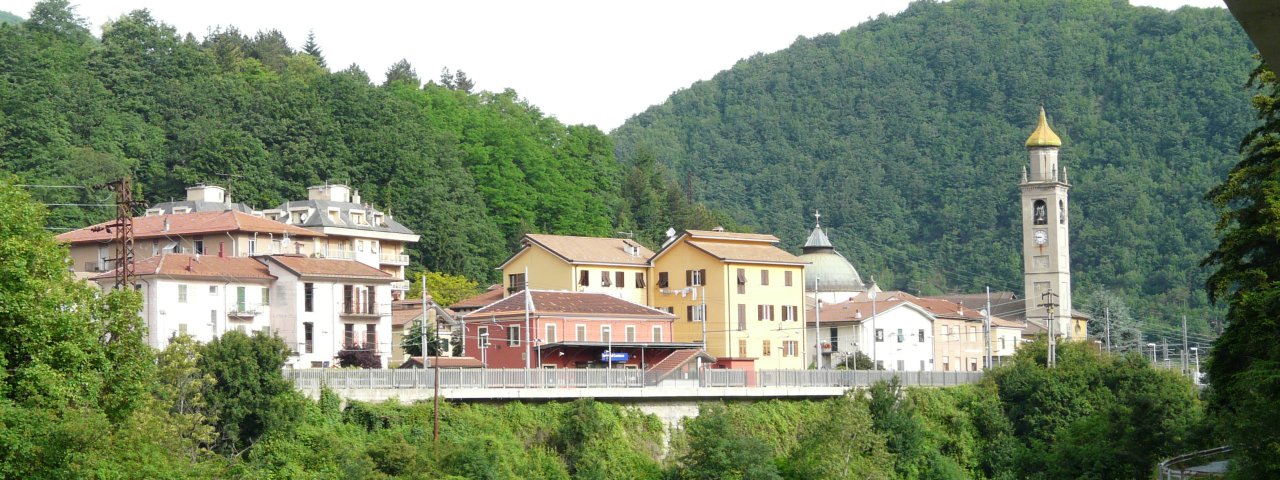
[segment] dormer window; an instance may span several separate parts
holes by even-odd
[[[190,213],[191,209],[188,207],[176,207],[172,210],[174,214],[183,214]]]
[[[340,217],[340,212],[337,208],[328,210],[329,220],[334,223],[340,224],[344,223]]]

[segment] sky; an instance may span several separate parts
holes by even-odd
[[[443,68],[465,71],[480,90],[501,91],[510,87],[541,111],[567,124],[594,124],[608,133],[628,118],[666,100],[673,92],[710,77],[751,55],[782,50],[799,38],[840,32],[882,14],[893,15],[907,7],[907,0],[792,0],[784,1],[670,0],[620,1],[604,0],[475,0],[442,2],[365,0],[360,2],[336,2],[321,0],[229,0],[207,1],[165,0],[70,0],[98,36],[105,22],[136,9],[149,9],[154,18],[201,39],[215,26],[233,26],[250,35],[260,30],[279,29],[297,50],[312,31],[331,69],[337,70],[356,63],[380,84],[389,65],[406,58],[423,80],[438,79]],[[1174,9],[1182,6],[1223,7],[1222,0],[1131,0],[1132,4]],[[36,0],[0,0],[0,9],[26,18]]]

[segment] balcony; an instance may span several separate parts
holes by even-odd
[[[248,304],[237,304],[228,308],[227,315],[229,318],[244,319],[251,319],[262,313],[262,309],[260,305]]]
[[[352,318],[358,318],[375,319],[383,315],[375,307],[370,307],[366,305],[344,305],[339,314],[341,317]]]
[[[380,254],[380,263],[386,265],[398,265],[403,266],[409,264],[409,256],[402,254]]]
[[[391,282],[390,287],[392,291],[406,291],[410,290],[410,282],[407,280],[403,280],[399,281]]]
[[[346,259],[348,260],[355,259],[356,253],[354,250],[337,249],[320,249],[316,252],[325,258],[334,259]]]
[[[98,261],[84,262],[84,272],[104,272],[114,270],[116,264],[115,260],[102,259]]]

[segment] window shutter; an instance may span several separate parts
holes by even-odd
[[[761,285],[768,285],[769,281],[769,271],[766,269],[762,269],[761,272]]]
[[[690,305],[691,306],[687,306],[687,317],[688,321],[692,322],[694,319],[694,306]]]
[[[686,286],[693,286],[693,270],[686,270]]]
[[[580,273],[579,286],[589,286],[589,271],[584,269]]]
[[[606,271],[601,271],[601,280],[600,285],[603,287],[607,287],[611,286],[610,277],[610,272]]]
[[[793,272],[789,270],[784,272],[784,284],[789,287],[793,285]]]
[[[635,286],[638,288],[643,288],[646,286],[645,279],[645,274],[642,272],[637,272],[635,275]]]
[[[738,330],[746,330],[746,325],[747,321],[746,316],[746,304],[737,304],[738,322]]]
[[[699,281],[698,285],[704,285],[706,284],[707,274],[705,269],[701,269],[700,271],[699,269]]]
[[[616,278],[615,285],[620,288],[625,286],[625,272],[621,271],[617,271],[615,275]]]

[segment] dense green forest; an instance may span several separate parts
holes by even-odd
[[[775,401],[702,405],[698,416],[671,426],[634,408],[581,399],[569,403],[441,404],[439,441],[433,439],[434,408],[429,401],[415,404],[346,402],[326,390],[315,399],[305,398],[281,374],[289,349],[278,337],[234,331],[201,345],[182,335],[158,352],[146,347],[137,311],[141,297],[131,289],[100,293],[64,269],[68,250],[43,229],[46,211],[9,177],[0,180],[0,365],[0,478],[275,478],[638,479],[1141,478],[1159,458],[1212,443],[1216,439],[1203,425],[1203,406],[1189,380],[1173,372],[1154,369],[1140,355],[1105,356],[1078,342],[1061,347],[1057,369],[1045,368],[1045,342],[1031,343],[977,385],[940,389],[904,389],[892,382],[826,401]]]
[[[529,232],[607,236],[635,229],[621,191],[625,178],[662,189],[678,187],[661,177],[648,178],[629,173],[615,161],[611,139],[594,126],[563,125],[512,92],[471,92],[473,81],[460,70],[423,83],[411,65],[403,61],[390,68],[379,85],[356,66],[330,71],[318,42],[312,37],[297,51],[275,30],[248,35],[233,28],[218,29],[201,39],[181,34],[143,10],[127,13],[109,23],[97,39],[65,0],[40,2],[23,24],[0,26],[0,170],[15,173],[27,184],[93,186],[128,173],[135,177],[141,198],[152,203],[182,197],[183,188],[199,182],[227,185],[235,200],[269,209],[288,199],[305,198],[305,187],[327,181],[348,183],[423,237],[411,253],[415,265],[487,282],[522,234]],[[63,205],[53,209],[49,226],[56,230],[78,228],[104,219],[111,209]],[[710,213],[675,194],[669,210],[683,213],[666,226],[708,226],[715,221]],[[50,189],[37,191],[45,203],[103,204],[104,192]]]
[[[1109,0],[958,0],[915,2],[899,15],[876,18],[842,33],[797,39],[787,50],[753,56],[633,117],[612,134],[620,160],[654,156],[682,179],[692,179],[693,198],[798,247],[813,224],[812,212],[820,209],[831,240],[862,272],[890,287],[926,293],[982,291],[983,286],[1021,292],[1019,174],[1027,159],[1023,145],[1043,104],[1064,144],[1060,154],[1071,181],[1072,268],[1078,310],[1088,306],[1095,292],[1107,289],[1128,303],[1145,330],[1189,314],[1193,331],[1206,332],[1206,319],[1222,313],[1211,308],[1202,287],[1208,273],[1198,265],[1212,247],[1215,216],[1204,195],[1238,159],[1235,147],[1254,122],[1244,84],[1253,65],[1251,43],[1225,9],[1183,8],[1172,12]]]

